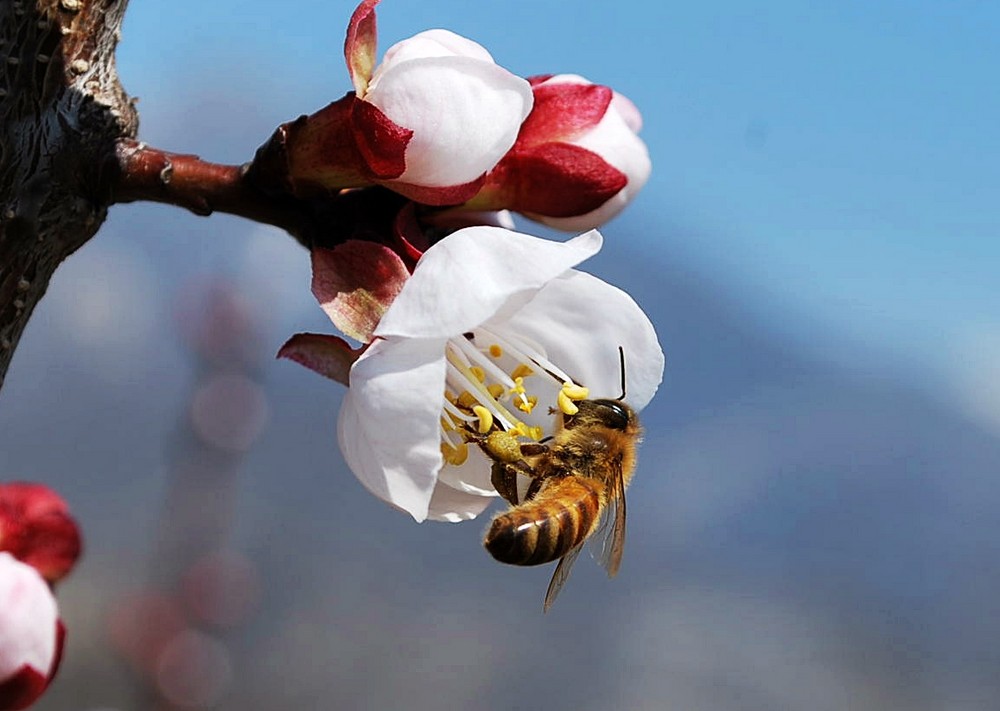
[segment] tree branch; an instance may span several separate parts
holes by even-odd
[[[120,139],[135,137],[139,118],[118,79],[114,53],[128,0],[0,0],[0,387],[27,321],[60,263],[94,235],[105,218],[110,199],[109,183],[115,167],[115,146]]]
[[[117,149],[118,176],[113,187],[113,202],[118,203],[137,201],[154,201],[183,207],[200,216],[207,216],[217,211],[235,215],[284,229],[301,241],[306,242],[312,220],[309,203],[283,193],[262,190],[254,180],[248,165],[236,166],[207,162],[194,155],[169,153],[132,140],[122,140]]]

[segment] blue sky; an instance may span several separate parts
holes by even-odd
[[[687,259],[738,294],[739,299],[833,360],[851,364],[863,353],[909,367],[914,374],[948,380],[959,352],[1000,332],[1000,290],[995,285],[1000,256],[1000,92],[995,91],[995,70],[1000,64],[1000,6],[986,2],[583,3],[568,13],[564,2],[488,2],[426,1],[387,0],[379,8],[381,48],[424,28],[442,25],[482,42],[507,67],[520,74],[573,71],[626,92],[645,113],[644,137],[654,158],[654,175],[631,214],[610,227],[608,233],[667,259]],[[160,130],[179,119],[170,112],[179,95],[254,89],[261,104],[239,114],[242,126],[220,125],[217,130],[259,141],[280,121],[314,109],[349,89],[340,50],[352,3],[299,1],[282,10],[257,0],[131,4],[118,60],[127,88],[142,97],[143,137],[155,143]],[[207,157],[240,162],[250,151],[222,141],[215,155],[210,138],[194,146]],[[634,223],[663,225],[639,230]]]

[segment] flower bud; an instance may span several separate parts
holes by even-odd
[[[594,84],[574,74],[531,78],[535,106],[522,126],[514,147],[488,176],[483,190],[464,206],[470,209],[512,209],[561,230],[574,231],[597,227],[615,216],[636,194],[649,177],[651,164],[646,146],[637,134],[641,126],[641,116],[630,100],[607,87]]]
[[[459,204],[478,192],[484,176],[514,144],[520,126],[532,107],[532,92],[528,82],[497,65],[489,53],[477,43],[445,30],[429,30],[391,46],[380,65],[375,66],[376,25],[374,7],[378,0],[364,0],[354,13],[349,26],[344,56],[356,91],[313,115],[287,125],[279,132],[293,187],[332,189],[382,184],[418,202],[435,205]]]
[[[70,572],[81,552],[81,541],[78,528],[74,520],[69,514],[66,502],[52,490],[40,484],[14,482],[0,485],[0,551],[7,551],[19,560],[35,568],[50,583],[55,583]]]
[[[33,567],[19,561],[4,551],[0,556],[0,711],[13,711],[28,707],[44,692],[56,671],[62,647],[63,629],[58,617],[56,602],[47,584]]]

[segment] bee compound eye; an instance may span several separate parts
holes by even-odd
[[[631,419],[628,409],[619,402],[611,400],[600,400],[595,402],[598,405],[604,425],[612,429],[625,431],[628,427]]]

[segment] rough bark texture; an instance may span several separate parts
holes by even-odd
[[[118,139],[135,137],[138,116],[119,82],[113,57],[127,0],[0,0],[0,387],[24,327],[59,264],[94,235],[105,219],[116,168],[115,146]]]

